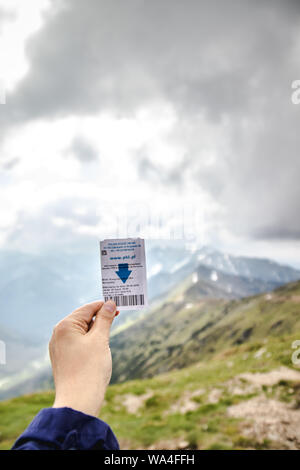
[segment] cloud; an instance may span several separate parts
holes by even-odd
[[[95,229],[101,220],[101,216],[97,212],[96,204],[91,198],[84,201],[79,197],[73,195],[69,197],[65,196],[55,201],[49,201],[44,204],[42,210],[25,211],[21,209],[16,215],[14,224],[6,234],[6,244],[12,248],[18,248],[21,242],[25,250],[37,250],[49,246],[54,247],[60,244],[64,244],[72,248],[77,245],[82,244],[86,244],[87,240],[95,240]],[[85,231],[81,231],[84,227]]]
[[[233,113],[244,109],[246,104],[251,102],[255,86],[250,82],[269,71],[270,64],[277,64],[285,55],[299,24],[299,10],[294,2],[286,2],[284,7],[276,0],[270,10],[268,2],[259,2],[229,0],[221,7],[219,1],[208,2],[189,0],[185,3],[166,0],[162,6],[160,1],[147,2],[114,0],[108,4],[105,0],[89,0],[83,4],[80,0],[65,0],[64,7],[49,13],[45,27],[28,41],[26,50],[31,69],[12,98],[21,119],[76,113],[90,113],[109,108],[121,112],[130,112],[140,105],[161,95],[167,96],[181,109],[188,108],[189,112],[206,111],[210,117],[217,117],[227,112]]]
[[[154,103],[168,104],[174,111],[174,121],[162,146],[155,135],[132,150],[137,176],[149,188],[158,192],[165,188],[178,188],[183,193],[192,187],[205,192],[225,209],[215,226],[222,224],[238,235],[269,239],[299,239],[300,227],[299,209],[300,191],[298,181],[300,166],[298,155],[300,146],[299,119],[300,107],[291,104],[291,82],[300,77],[298,61],[300,50],[300,7],[297,1],[254,2],[249,0],[205,1],[154,0],[147,2],[136,0],[108,2],[104,0],[66,0],[47,14],[44,26],[27,41],[26,52],[30,67],[28,73],[8,99],[4,112],[1,108],[0,123],[3,134],[17,124],[23,125],[38,120],[55,121],[66,116],[86,116],[109,113],[120,119],[134,116]],[[69,148],[82,165],[97,160],[97,152],[89,141],[79,135],[70,144]],[[166,165],[165,147],[168,143],[170,151],[176,146],[181,150]],[[159,156],[153,157],[154,143],[159,150]]]
[[[147,150],[147,148],[142,148],[136,152],[135,158],[137,163],[137,168],[138,174],[141,179],[146,180],[152,184],[160,183],[162,185],[174,185],[180,187],[184,184],[185,178],[185,173],[188,167],[189,163],[189,158],[185,155],[180,161],[175,163],[170,169],[166,170],[158,163],[154,162],[151,158],[151,154]]]
[[[73,139],[73,140],[67,152],[73,154],[76,159],[83,163],[88,163],[90,162],[98,159],[98,152],[85,138],[78,136]]]
[[[2,31],[3,25],[8,21],[12,21],[14,20],[16,16],[14,11],[6,7],[4,8],[0,3],[0,34]]]
[[[21,158],[15,157],[7,161],[2,164],[2,169],[6,170],[10,170],[14,168],[19,163],[20,159]]]

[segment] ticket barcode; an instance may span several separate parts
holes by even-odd
[[[129,306],[144,305],[144,294],[138,294],[136,295],[131,295],[123,296],[125,295],[119,296],[105,296],[104,299],[105,301],[109,300],[113,300],[116,304],[118,306]]]

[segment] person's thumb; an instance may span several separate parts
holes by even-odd
[[[95,335],[95,334],[100,335],[108,340],[109,338],[110,328],[116,313],[116,303],[109,299],[106,303],[104,303],[100,310],[97,312],[93,327],[92,328],[91,333]]]

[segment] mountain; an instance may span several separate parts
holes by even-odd
[[[234,275],[200,264],[196,268],[192,276],[192,285],[186,294],[188,296],[200,298],[204,296],[208,296],[214,298],[239,298],[263,292],[267,292],[280,285],[280,283],[268,280],[262,280],[255,278],[251,278],[240,275]]]
[[[185,367],[201,359],[207,360],[219,351],[252,341],[262,341],[275,336],[290,334],[300,330],[300,281],[286,285],[275,290],[271,293],[248,297],[240,300],[227,300],[222,298],[202,296],[192,283],[186,282],[176,288],[165,301],[155,308],[143,319],[112,337],[111,343],[114,365],[112,380],[115,382],[144,377],[150,377],[173,369]]]
[[[195,250],[186,249],[185,244],[165,242],[160,243],[154,242],[146,244],[148,283],[148,291],[152,306],[163,299],[168,293],[190,275],[199,280],[193,290],[198,290],[199,295],[208,295],[209,291],[211,296],[227,298],[238,298],[268,291],[286,283],[300,279],[300,271],[288,266],[282,265],[267,259],[233,256],[216,250],[210,247],[205,246]],[[137,312],[124,312],[118,319],[118,323],[114,327],[117,331],[132,324],[139,318],[143,318],[148,312],[141,311]],[[206,292],[208,280],[211,287]],[[213,280],[214,286],[209,282]]]
[[[272,275],[273,266],[268,275],[264,267],[264,280],[230,273],[207,264],[196,260],[192,270],[165,295],[159,294],[147,312],[121,331],[116,328],[111,339],[113,362],[113,384],[108,389],[100,417],[111,425],[124,449],[300,449],[299,421],[300,417],[300,369],[292,363],[293,343],[300,338],[300,281],[291,282],[274,290],[245,297],[245,293],[269,288],[275,281],[267,278]],[[26,340],[18,333],[11,333],[2,326],[0,332],[12,351],[19,349],[14,364],[8,361],[9,375],[0,379],[1,398],[49,388],[53,386],[45,351],[38,342]],[[53,404],[53,391],[44,391],[37,394],[21,396],[0,403],[0,449],[8,449],[39,410]],[[179,274],[187,262],[176,269]],[[39,360],[34,359],[35,354],[39,354]],[[17,368],[22,364],[22,372]]]
[[[207,347],[216,348],[214,352],[195,350],[197,358],[191,365],[146,379],[139,379],[109,386],[99,417],[111,426],[119,441],[121,449],[225,449],[300,449],[299,421],[300,417],[300,366],[293,366],[291,359],[292,343],[300,338],[299,320],[299,283],[264,296],[237,302],[235,314],[228,312],[228,320],[234,330],[242,332],[249,327],[247,322],[258,322],[247,339],[236,332],[230,337],[225,314],[214,341],[207,339]],[[54,391],[45,391],[0,402],[0,449],[10,449],[13,443],[40,410],[53,405]],[[159,326],[164,325],[165,317],[160,323],[156,323],[155,330],[159,334]],[[201,341],[202,332],[195,332]],[[247,317],[240,314],[243,307]],[[153,332],[149,340],[153,342]],[[176,322],[181,318],[175,315]],[[150,344],[146,338],[145,346]],[[193,317],[198,314],[194,310]]]
[[[87,250],[76,253],[46,252],[40,255],[9,251],[0,253],[0,301],[1,323],[4,327],[29,339],[34,339],[44,344],[48,339],[55,324],[65,315],[79,305],[101,297],[101,286],[99,248],[97,242]],[[189,275],[197,271],[201,264],[203,273],[199,273],[199,278],[215,277],[214,270],[221,277],[221,272],[228,275],[239,276],[244,279],[244,287],[238,296],[261,292],[300,278],[300,272],[290,267],[280,265],[271,261],[252,258],[236,257],[218,252],[207,247],[203,247],[193,252],[189,250],[182,244],[148,242],[146,245],[147,257],[148,287],[150,301],[158,300],[166,295]],[[126,323],[133,312],[124,312],[118,324]],[[205,266],[212,271],[203,272]],[[249,288],[245,287],[248,282]]]
[[[49,371],[49,362],[46,358],[47,346],[53,327],[60,319],[79,305],[101,297],[99,248],[96,242],[89,250],[76,253],[46,253],[39,255],[14,252],[0,252],[0,309],[1,315],[0,340],[6,341],[9,359],[7,366],[0,366],[0,398],[8,397],[42,388],[51,383],[51,375]],[[187,310],[191,313],[195,305],[212,302],[212,316],[219,309],[223,302],[269,291],[286,281],[300,278],[300,271],[266,260],[237,257],[221,253],[208,247],[203,247],[193,251],[178,243],[156,243],[147,242],[146,247],[148,285],[150,308],[140,311],[122,312],[114,323],[112,333],[117,339],[113,340],[120,350],[128,348],[119,333],[123,332],[135,325],[145,324],[145,329],[155,312],[161,312],[162,305],[166,305],[171,319],[174,313]],[[186,340],[186,325],[176,319],[180,328],[178,344]],[[120,371],[116,368],[116,380],[123,376],[124,357],[120,362]],[[171,293],[177,292],[176,302],[173,304]]]
[[[218,251],[210,247],[205,246],[195,250],[188,250],[184,245],[174,246],[172,250],[167,246],[152,246],[147,256],[150,260],[151,266],[150,275],[153,270],[156,276],[150,276],[149,283],[149,290],[153,297],[167,292],[186,276],[196,270],[199,265],[205,266],[213,271],[216,270],[223,273],[268,283],[271,288],[293,281],[300,279],[300,271],[288,266],[281,265],[273,261],[266,259],[234,256],[229,254]]]
[[[18,333],[9,331],[0,324],[0,335],[1,341],[5,343],[6,363],[0,365],[0,399],[6,398],[10,396],[15,396],[28,391],[43,389],[50,386],[51,378],[49,382],[49,364],[47,347],[36,341],[23,337]]]
[[[86,258],[75,254],[60,254],[46,253],[41,256],[14,252],[0,253],[0,302],[1,322],[7,329],[30,339],[34,339],[44,344],[48,339],[55,324],[65,315],[73,310],[76,306],[99,297],[99,259],[95,256],[93,257],[87,254]]]
[[[281,265],[268,259],[246,257],[244,256],[235,256],[215,250],[209,247],[204,247],[197,251],[196,254],[198,261],[202,264],[230,274],[246,277],[250,279],[255,279],[274,282],[279,284],[283,284],[300,279],[300,271],[288,266]]]

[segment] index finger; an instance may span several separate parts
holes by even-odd
[[[74,310],[69,316],[70,319],[77,319],[77,320],[86,322],[88,325],[92,320],[93,318],[96,314],[101,308],[104,303],[103,301],[93,301],[95,302],[88,303]]]

